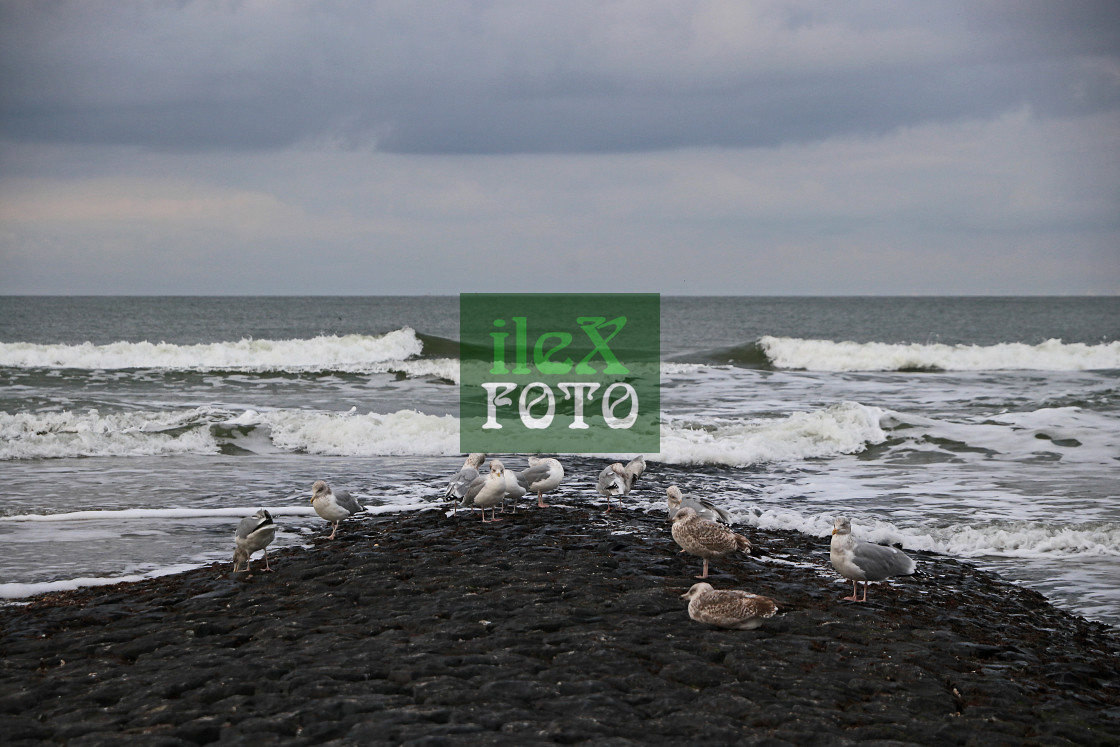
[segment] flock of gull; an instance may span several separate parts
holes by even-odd
[[[499,459],[490,459],[488,473],[479,472],[487,455],[472,452],[448,484],[443,497],[454,502],[455,508],[480,509],[483,523],[498,522],[497,508],[506,511],[506,501],[512,499],[515,514],[520,497],[535,494],[538,508],[548,508],[543,495],[557,488],[565,476],[562,464],[555,458],[528,457],[528,468],[518,472],[506,468]],[[672,539],[687,553],[703,559],[703,570],[697,579],[708,579],[710,560],[722,558],[737,552],[749,553],[752,544],[746,537],[731,530],[732,515],[707,499],[686,497],[676,485],[666,488]],[[868,582],[916,573],[916,563],[903,552],[893,547],[855,540],[849,518],[835,518],[829,555],[836,572],[853,582],[853,593],[844,601],[866,602]],[[695,584],[681,597],[688,600],[688,616],[698,622],[730,629],[754,629],[778,611],[774,600],[742,590],[717,590],[705,581]],[[235,534],[234,572],[249,570],[250,557],[258,550],[264,550],[265,571],[270,571],[267,550],[278,529],[267,509],[260,509],[252,516],[242,519]],[[334,539],[342,521],[366,509],[345,490],[334,490],[323,480],[313,483],[311,503],[316,513],[334,527],[327,539]],[[611,512],[611,499],[627,496],[646,469],[645,459],[640,455],[625,465],[612,462],[597,475],[596,492],[607,498],[607,512]],[[856,594],[861,580],[864,586],[862,599]]]

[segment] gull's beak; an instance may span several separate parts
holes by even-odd
[[[832,535],[836,535],[838,533],[838,529],[836,529],[834,528],[831,533]]]

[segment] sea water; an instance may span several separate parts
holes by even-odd
[[[820,539],[820,551],[806,561],[826,568],[832,517],[848,514],[859,537],[959,557],[1045,594],[1060,607],[1117,626],[1120,616],[1120,298],[728,298],[662,298],[662,452],[645,455],[651,467],[626,505],[662,512],[668,485],[717,501],[744,527],[792,529]],[[310,483],[320,478],[352,491],[376,512],[439,507],[447,479],[458,467],[458,303],[456,297],[149,298],[1,297],[0,302],[0,464],[6,489],[0,502],[0,597],[17,600],[38,592],[168,573],[231,557],[237,520],[266,506],[281,526],[273,547],[304,546],[327,528],[310,507]],[[593,497],[595,476],[612,454],[565,455],[565,492]],[[500,455],[506,465],[522,469],[526,455]]]

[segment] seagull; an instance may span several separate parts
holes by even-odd
[[[491,459],[489,466],[489,473],[485,476],[480,476],[471,482],[463,499],[463,505],[472,506],[479,506],[482,510],[482,522],[487,523],[485,516],[485,509],[490,506],[492,518],[490,522],[501,521],[495,514],[495,506],[504,499],[506,492],[506,483],[505,472],[502,462],[497,459]]]
[[[341,521],[355,514],[366,510],[346,490],[333,491],[325,481],[319,480],[313,484],[313,494],[311,502],[317,514],[322,518],[334,524],[334,528],[331,534],[327,539],[334,539]]]
[[[726,524],[731,524],[731,517],[729,513],[706,499],[684,498],[678,486],[674,485],[667,488],[668,516],[671,522],[682,507],[688,507],[694,510],[701,518]]]
[[[443,495],[449,500],[461,500],[470,484],[479,474],[479,469],[485,460],[485,453],[471,453],[466,458],[462,467],[451,479]]]
[[[503,469],[505,485],[505,494],[502,501],[503,509],[503,514],[505,510],[505,498],[513,498],[513,512],[516,513],[519,499],[528,492],[528,484],[522,472],[518,472],[508,469]]]
[[[682,507],[675,516],[671,530],[673,538],[683,551],[704,558],[703,574],[696,578],[708,578],[709,559],[722,557],[736,551],[749,552],[751,546],[748,539],[715,522],[700,518],[696,511],[687,507]]]
[[[843,600],[852,602],[867,601],[867,581],[879,581],[892,576],[913,574],[916,570],[915,561],[897,548],[855,540],[851,533],[851,521],[843,516],[834,519],[830,549],[830,558],[834,567],[843,577],[853,580],[853,594]],[[863,581],[863,596],[860,600],[856,595],[858,581]]]
[[[689,617],[695,621],[725,628],[748,630],[759,627],[764,619],[772,617],[776,613],[778,608],[772,599],[739,590],[715,590],[710,584],[702,582],[693,585],[681,598],[689,599],[688,610]]]
[[[646,468],[645,460],[643,455],[639,455],[626,464],[624,468],[626,483],[626,491],[627,493],[632,489],[634,484],[644,472]]]
[[[524,477],[529,492],[536,492],[538,496],[538,507],[543,508],[548,506],[543,500],[543,493],[553,490],[558,486],[564,475],[564,470],[560,462],[553,458],[547,458],[529,457],[528,462],[530,466],[521,473]]]
[[[610,496],[622,496],[629,493],[629,482],[622,464],[617,462],[608,466],[601,471],[597,481],[597,493],[607,496],[608,503],[607,514],[611,509]]]
[[[245,571],[250,571],[250,557],[257,550],[264,550],[265,570],[271,571],[268,560],[267,545],[271,543],[275,537],[277,527],[268,511],[262,508],[252,516],[244,518],[239,523],[235,536],[235,543],[236,547],[233,557],[234,565],[233,572],[236,573],[241,562],[245,563]]]

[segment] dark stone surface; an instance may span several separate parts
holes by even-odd
[[[827,542],[792,533],[748,531],[756,553],[713,561],[711,583],[717,588],[740,588],[774,597],[780,613],[756,631],[721,631],[690,621],[680,595],[693,583],[702,561],[679,553],[663,518],[625,510],[604,515],[600,507],[575,500],[565,506],[521,511],[494,525],[433,511],[348,521],[336,540],[272,553],[273,572],[231,575],[229,562],[155,580],[51,595],[0,609],[0,738],[6,744],[137,745],[252,744],[600,744],[1043,744],[1120,744],[1120,646],[1113,630],[1057,610],[1036,594],[944,557],[916,552],[921,575],[871,587],[868,604],[841,602],[850,589],[829,566]]]

